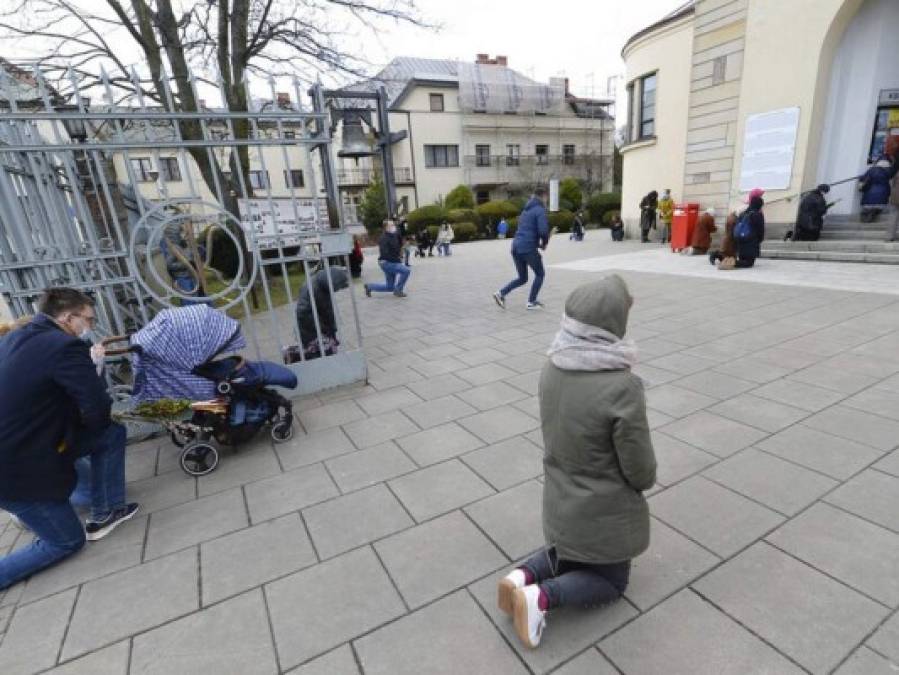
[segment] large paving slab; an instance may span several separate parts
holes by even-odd
[[[745,626],[812,672],[823,673],[837,666],[889,612],[887,608],[861,595],[790,556],[763,543],[759,543],[718,568],[694,585],[698,591]]]
[[[409,615],[356,641],[355,646],[365,675],[417,675],[422,672],[437,675],[454,675],[458,673],[477,675],[492,675],[496,673],[525,675],[527,671],[468,594],[462,590]]]
[[[364,333],[370,381],[295,399],[295,437],[276,445],[264,434],[224,457],[216,472],[198,481],[182,475],[176,448],[163,436],[128,448],[129,497],[142,503],[141,515],[70,559],[0,594],[0,660],[0,673],[43,671],[64,675],[125,675],[155,668],[169,672],[287,672],[308,675],[363,675],[369,672],[478,672],[641,673],[818,672],[895,672],[899,639],[895,566],[899,469],[899,285],[883,283],[881,268],[761,260],[754,269],[721,274],[699,257],[674,256],[655,246],[610,243],[607,234],[590,232],[582,244],[555,237],[546,254],[545,312],[527,312],[522,289],[503,312],[489,296],[513,274],[506,241],[460,245],[451,259],[415,260],[406,299],[356,297]],[[661,482],[649,492],[652,534],[649,549],[635,559],[625,599],[597,611],[553,611],[540,649],[525,650],[496,605],[496,582],[519,559],[542,544],[542,437],[537,396],[540,374],[569,291],[616,268],[623,274],[635,299],[627,332],[641,350],[635,373],[645,380]],[[32,541],[0,512],[0,555]],[[367,255],[364,277],[373,280],[378,271]],[[293,320],[289,307],[277,319]]]

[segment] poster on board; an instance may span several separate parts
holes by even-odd
[[[786,189],[790,186],[800,111],[798,107],[779,109],[746,117],[739,186],[742,193],[755,188],[762,188],[767,190]]]
[[[275,249],[279,246],[297,246],[303,239],[320,231],[329,229],[327,206],[325,199],[305,198],[263,198],[261,199],[238,199],[242,227],[259,250]]]

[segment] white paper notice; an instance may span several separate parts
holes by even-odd
[[[749,116],[746,121],[740,179],[740,190],[745,192],[754,188],[773,189],[787,189],[790,185],[800,110],[797,106]]]

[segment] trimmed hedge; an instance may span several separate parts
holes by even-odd
[[[478,214],[474,209],[468,208],[460,208],[458,209],[452,209],[446,212],[446,218],[451,223],[462,223],[467,222],[472,223],[476,223],[480,220]]]
[[[508,219],[519,215],[520,211],[514,204],[508,201],[500,200],[493,200],[480,205],[475,209],[483,224],[493,224],[497,222],[502,218]]]
[[[454,243],[459,243],[473,240],[477,238],[478,232],[478,228],[476,224],[471,222],[464,222],[453,225],[454,237]]]
[[[444,200],[444,204],[445,208],[450,210],[461,209],[470,209],[474,208],[474,196],[470,188],[467,185],[461,184],[449,191]]]
[[[558,232],[566,233],[571,231],[575,219],[575,215],[573,212],[565,210],[561,210],[557,212],[550,212],[547,216],[550,228],[556,228]]]
[[[431,225],[439,225],[445,220],[447,215],[445,210],[440,205],[432,204],[421,207],[410,212],[406,218],[408,229],[411,233],[415,233],[424,226]]]
[[[620,211],[621,207],[621,197],[620,193],[596,193],[587,200],[586,206],[590,222],[596,223],[605,222],[605,213],[612,211]]]

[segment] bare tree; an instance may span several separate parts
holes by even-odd
[[[412,0],[168,0],[7,0],[12,6],[0,12],[0,40],[40,40],[48,49],[37,61],[45,75],[59,84],[70,66],[81,79],[80,88],[88,89],[99,84],[99,64],[107,68],[109,84],[127,98],[137,93],[169,111],[197,111],[199,103],[191,80],[191,68],[221,87],[227,107],[233,112],[249,111],[246,81],[248,74],[295,75],[308,82],[321,72],[362,76],[370,65],[358,50],[348,51],[341,38],[357,30],[376,32],[387,21],[427,27]],[[202,148],[188,149],[208,187],[214,194],[216,178],[225,185],[218,161]],[[196,120],[178,121],[181,136],[187,140],[202,139],[202,128]],[[249,173],[248,147],[238,147],[239,167],[232,159],[231,176]],[[240,140],[249,137],[249,121],[235,120],[234,136]],[[145,62],[147,70],[143,78],[133,79],[132,61]],[[222,195],[227,209],[237,215],[236,204],[230,194]],[[130,48],[124,48],[118,39],[112,45],[109,34],[122,35]],[[165,94],[170,83],[171,99]]]

